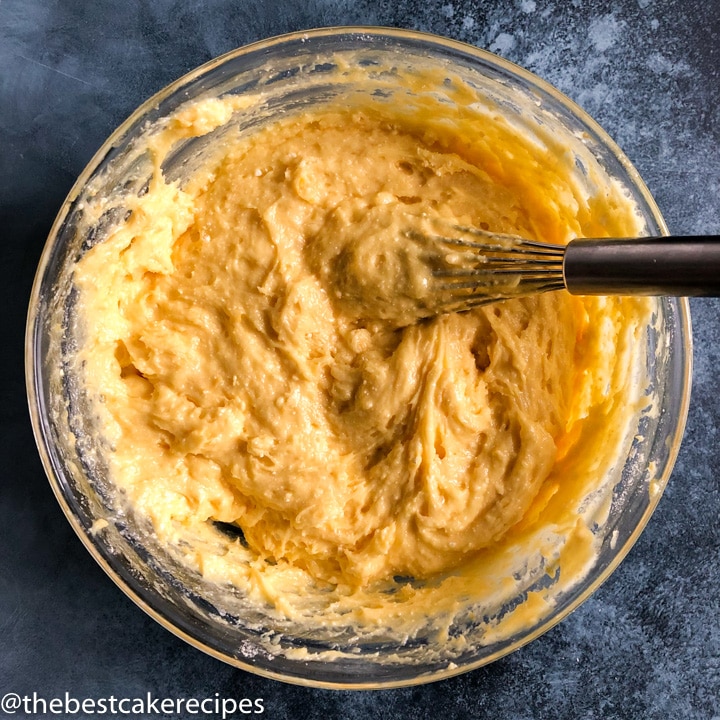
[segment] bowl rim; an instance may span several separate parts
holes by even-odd
[[[649,498],[648,504],[631,534],[606,567],[564,608],[525,636],[476,661],[408,679],[357,683],[341,683],[285,674],[265,669],[224,653],[178,627],[145,600],[143,596],[119,575],[93,540],[93,533],[80,523],[64,494],[55,472],[42,422],[40,380],[35,351],[41,301],[40,288],[46,275],[58,232],[72,204],[113,145],[142,117],[184,86],[228,61],[290,43],[334,36],[352,36],[354,40],[365,40],[370,45],[382,38],[422,42],[460,54],[507,72],[551,97],[589,128],[620,164],[657,223],[662,235],[670,234],[656,202],[638,172],[622,150],[601,126],[579,105],[544,79],[516,64],[489,51],[464,42],[425,31],[373,25],[347,25],[322,27],[285,33],[249,43],[211,59],[173,81],[141,103],[107,138],[86,165],[70,189],[52,225],[37,266],[27,312],[24,357],[26,391],[33,433],[44,470],[63,513],[87,550],[108,576],[136,605],[166,629],[192,646],[215,658],[243,670],[268,678],[307,687],[360,690],[410,687],[446,679],[487,665],[517,650],[550,630],[587,600],[609,577],[624,559],[639,537],[657,506],[674,467],[688,416],[692,378],[693,348],[690,306],[687,298],[678,298],[678,331],[684,339],[680,360],[682,379],[682,393],[678,407],[677,421],[668,447],[668,459],[657,482],[661,490]]]

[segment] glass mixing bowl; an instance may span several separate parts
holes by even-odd
[[[478,105],[489,104],[525,132],[542,125],[579,148],[577,163],[581,178],[588,157],[621,185],[637,206],[648,235],[667,234],[665,224],[645,185],[620,150],[589,116],[548,84],[506,61],[470,46],[422,33],[377,28],[338,28],[293,34],[257,43],[222,56],[175,82],[142,105],[103,145],[75,184],[55,221],[40,262],[30,302],[26,342],[27,390],[32,421],[44,467],[67,518],[94,558],[127,595],[161,624],[196,647],[231,664],[273,678],[322,687],[369,688],[400,686],[440,679],[487,664],[540,635],[588,598],[624,557],[651,516],[669,476],[679,448],[688,406],[691,369],[691,334],[688,301],[663,298],[654,300],[654,317],[640,352],[637,374],[648,380],[643,389],[656,410],[640,414],[628,430],[621,460],[597,481],[604,494],[604,509],[591,524],[600,549],[582,581],[568,586],[546,577],[542,591],[547,602],[531,623],[488,634],[481,597],[476,612],[457,616],[445,637],[464,637],[464,643],[438,648],[437,636],[396,637],[391,633],[363,643],[350,627],[305,631],[247,603],[238,591],[213,585],[179,562],[160,545],[144,521],[122,507],[107,474],[104,444],[94,425],[94,416],[70,361],[84,333],[76,321],[72,268],[79,256],[124,217],[122,203],[109,203],[107,211],[89,223],[85,209],[99,198],[143,192],[153,167],[142,140],[154,125],[197,98],[252,94],[263,101],[234,115],[225,127],[178,145],[162,167],[168,178],[181,180],[205,157],[207,149],[230,128],[247,133],[280,115],[310,108],[369,89],[357,85],[358,72],[369,78],[382,76],[384,98],[408,103],[402,87],[402,73],[428,67],[438,71],[438,85],[427,90],[441,97],[445,76],[460,77],[477,96]],[[523,603],[537,584],[537,576],[505,601],[503,613]],[[345,74],[340,69],[349,63],[356,72]],[[397,76],[396,92],[387,88]]]

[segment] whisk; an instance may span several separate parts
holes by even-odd
[[[422,236],[422,259],[429,267],[432,280],[423,301],[425,314],[465,310],[496,301],[564,289],[575,295],[627,295],[720,296],[720,235],[629,238],[574,239],[565,246],[529,240],[521,237],[454,225],[443,226],[439,232],[436,221],[432,233],[409,230],[407,234],[417,242]]]

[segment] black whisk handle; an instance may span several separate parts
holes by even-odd
[[[682,296],[720,296],[720,235],[707,236],[682,236],[623,239],[574,239],[566,246],[562,272],[567,290],[574,295],[651,295]]]

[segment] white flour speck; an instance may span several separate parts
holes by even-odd
[[[515,45],[515,39],[512,34],[504,33],[499,33],[490,46],[491,51],[499,54],[503,54],[513,49]]]
[[[588,31],[588,35],[591,42],[597,51],[602,52],[608,49],[614,45],[618,39],[619,34],[621,30],[621,26],[613,14],[609,14],[594,20],[589,24]]]
[[[677,60],[672,60],[658,52],[654,52],[648,56],[647,65],[653,71],[659,74],[665,74],[671,76],[688,76],[693,73],[687,62],[681,59]]]

